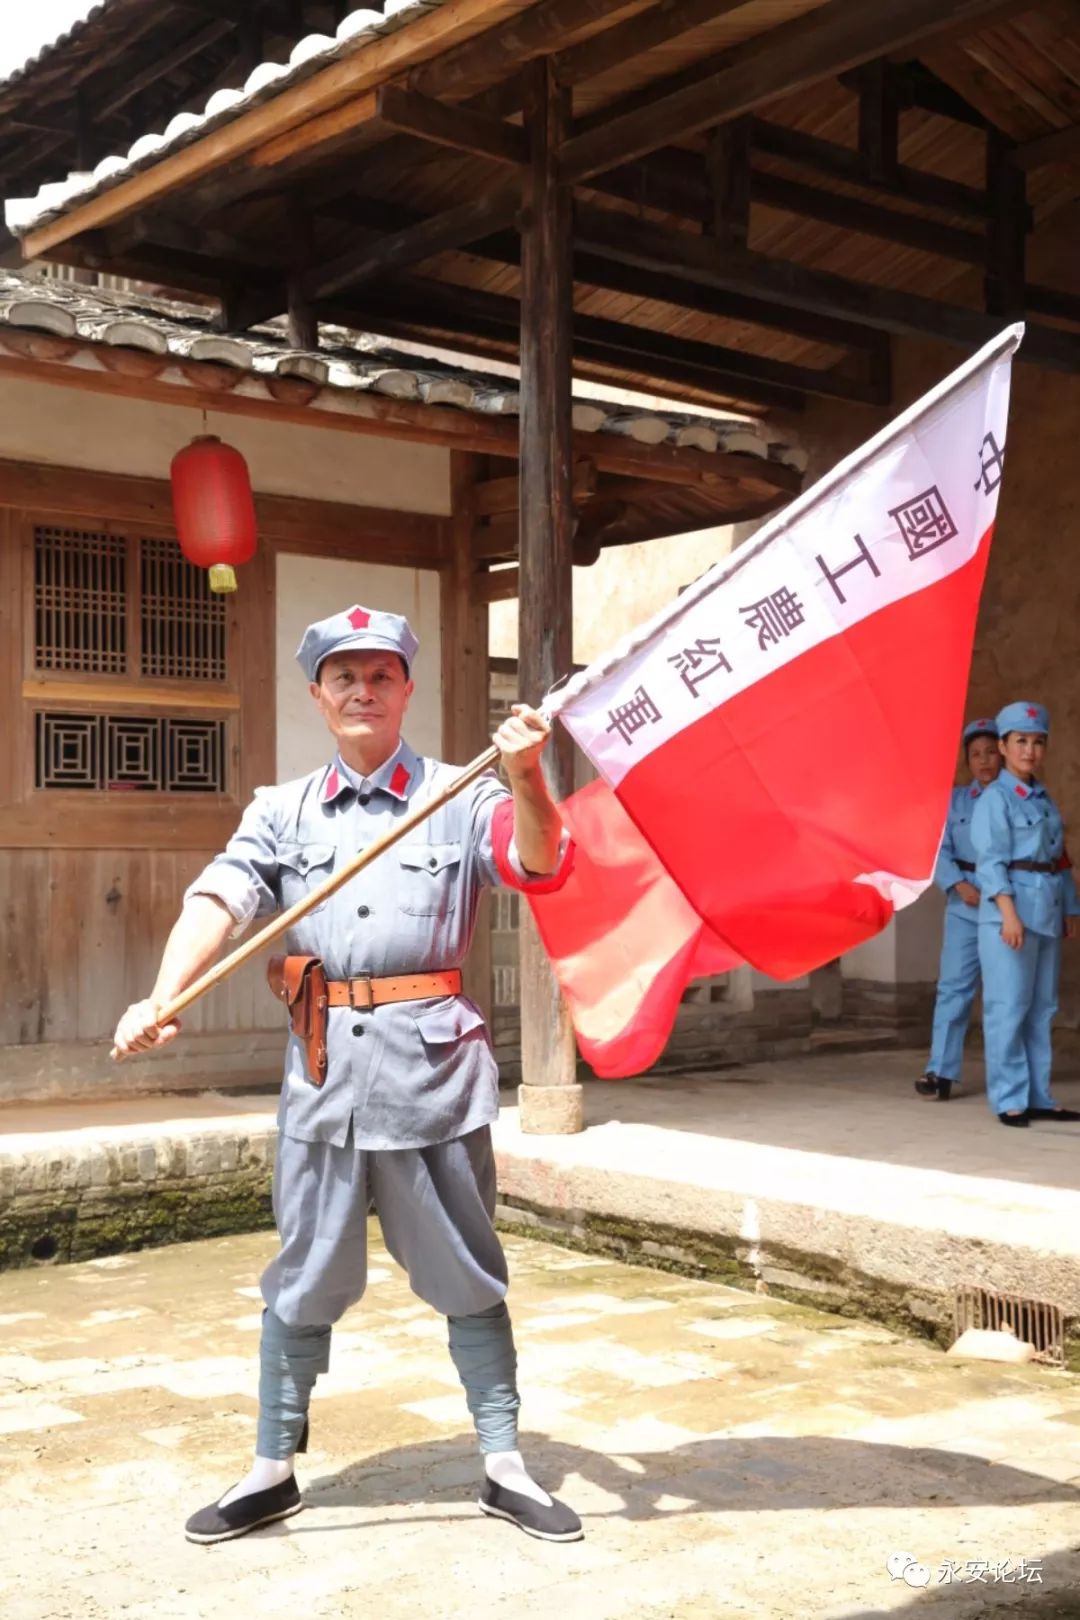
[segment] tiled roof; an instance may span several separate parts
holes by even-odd
[[[286,64],[266,60],[254,68],[242,86],[218,89],[210,96],[202,112],[180,112],[160,131],[140,135],[126,152],[106,156],[92,171],[69,173],[66,178],[43,184],[33,198],[8,199],[5,205],[7,226],[17,236],[64,212],[75,202],[81,203],[187,145],[340,58],[360,50],[377,39],[409,25],[443,5],[445,0],[381,0],[381,9],[365,8],[354,10],[344,17],[333,34],[307,34],[296,43]],[[26,74],[52,47],[48,47],[19,71]],[[93,15],[108,8],[110,0],[105,0]],[[63,39],[67,39],[85,24],[79,24]]]
[[[237,384],[253,385],[267,396],[297,403],[318,400],[326,408],[348,411],[351,398],[367,393],[488,415],[516,416],[519,404],[515,379],[397,349],[386,339],[323,324],[318,351],[290,349],[280,326],[272,323],[241,337],[217,333],[205,309],[155,296],[125,293],[0,270],[0,349],[5,345],[5,333],[47,333],[58,339],[99,347],[112,360],[120,353],[139,356],[138,372],[196,384],[204,362],[235,371]],[[666,443],[708,452],[738,452],[804,471],[805,452],[775,439],[761,423],[613,405],[590,395],[588,384],[575,385],[574,424],[579,431],[620,434],[649,445]]]

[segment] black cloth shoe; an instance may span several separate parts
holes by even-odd
[[[1026,1111],[1019,1114],[999,1113],[997,1117],[1004,1126],[1026,1128],[1029,1124],[1029,1116]]]
[[[300,1511],[303,1505],[294,1474],[287,1479],[277,1486],[244,1496],[223,1507],[217,1501],[196,1512],[185,1524],[185,1534],[188,1541],[207,1544],[240,1537],[261,1526],[290,1516]]]
[[[573,1541],[584,1538],[581,1520],[567,1505],[556,1499],[549,1505],[544,1505],[525,1495],[510,1490],[487,1478],[477,1503],[484,1514],[509,1521],[531,1536],[548,1541],[561,1542]]]
[[[1028,1117],[1035,1120],[1068,1121],[1080,1121],[1080,1111],[1064,1108],[1057,1108],[1045,1109],[1033,1108],[1028,1110]]]
[[[938,1078],[930,1072],[921,1078],[914,1081],[914,1089],[919,1096],[928,1099],[936,1099],[938,1095]]]

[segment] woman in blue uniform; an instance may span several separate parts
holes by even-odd
[[[960,1079],[964,1042],[979,980],[978,913],[979,891],[975,881],[975,855],[971,840],[971,822],[975,807],[985,788],[997,777],[1001,765],[996,724],[991,718],[979,718],[966,724],[962,739],[970,782],[954,788],[933,880],[947,897],[943,939],[933,1020],[931,1049],[925,1075],[914,1083],[916,1092],[924,1098],[947,1101]]]
[[[1023,1128],[1032,1120],[1080,1120],[1080,1112],[1055,1106],[1050,1090],[1052,1021],[1056,1011],[1062,937],[1076,938],[1080,903],[1065,848],[1062,816],[1038,778],[1045,756],[1049,726],[1048,712],[1041,704],[1009,703],[996,717],[1004,768],[977,802],[971,826],[980,895],[978,935],[983,985],[984,1029],[988,1100],[1003,1125]]]

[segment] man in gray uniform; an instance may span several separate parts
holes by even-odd
[[[189,1540],[225,1540],[301,1510],[293,1455],[306,1449],[310,1390],[329,1364],[331,1326],[365,1291],[366,1219],[372,1197],[390,1253],[407,1272],[414,1292],[448,1319],[449,1347],[474,1420],[486,1470],[478,1506],[545,1540],[573,1540],[582,1534],[579,1517],[531,1480],[517,1447],[516,1358],[505,1298],[508,1268],[492,1223],[496,1184],[489,1126],[497,1116],[497,1072],[480,1010],[459,992],[482,885],[499,883],[532,890],[561,885],[573,854],[539,766],[549,727],[537,712],[519,704],[495,735],[511,791],[489,772],[296,924],[286,937],[290,957],[316,958],[328,980],[324,1031],[292,1033],[286,1053],[273,1198],[282,1249],[264,1273],[257,1453],[249,1475],[186,1524]],[[258,790],[225,850],[193,881],[166,946],[153,994],[123,1014],[114,1041],[122,1056],[175,1039],[178,1023],[158,1024],[158,1009],[194,981],[250,921],[293,904],[452,780],[456,768],[417,756],[401,737],[418,640],[403,617],[354,606],[308,628],[297,654],[314,700],[337,745],[334,762],[297,781]]]

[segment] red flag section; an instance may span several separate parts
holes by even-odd
[[[582,1053],[605,1078],[637,1074],[660,1056],[689,980],[746,963],[780,980],[798,976],[874,936],[930,882],[948,802],[1003,458],[1011,353],[1020,339],[1014,328],[963,368],[647,625],[558,693],[554,707],[603,776],[562,807],[576,845],[575,869],[560,891],[529,900],[571,1012]]]

